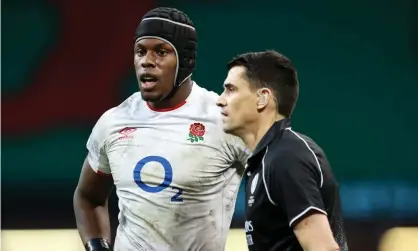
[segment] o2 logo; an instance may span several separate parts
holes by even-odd
[[[133,177],[136,184],[143,190],[150,193],[156,193],[160,192],[169,187],[172,182],[173,171],[171,165],[168,160],[160,156],[148,156],[138,161],[134,169],[133,173]],[[150,162],[156,162],[160,163],[163,167],[165,173],[163,182],[157,186],[150,186],[143,182],[141,178],[141,172],[144,166]],[[176,187],[172,187],[172,189],[178,191],[171,199],[172,202],[183,202],[183,198],[179,197],[182,195],[183,191],[182,189]]]

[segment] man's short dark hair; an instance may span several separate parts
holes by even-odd
[[[290,117],[292,113],[298,98],[299,88],[298,80],[296,71],[290,60],[285,56],[272,50],[261,52],[251,52],[239,55],[230,61],[227,66],[229,71],[232,67],[241,66],[246,69],[245,74],[250,83],[256,85],[253,87],[258,88],[266,87],[272,89],[278,104],[278,109],[279,113],[286,117]]]

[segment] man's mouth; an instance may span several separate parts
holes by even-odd
[[[151,90],[156,84],[158,80],[157,76],[147,73],[145,73],[140,75],[141,89],[146,90]]]

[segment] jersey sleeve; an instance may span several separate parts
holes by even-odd
[[[248,159],[250,155],[250,151],[249,150],[245,145],[243,141],[238,137],[228,134],[226,134],[226,149],[234,161],[239,163],[244,167],[246,166],[247,160]]]
[[[106,152],[106,140],[108,136],[109,132],[108,127],[109,129],[109,122],[110,118],[111,110],[109,110],[101,116],[93,128],[86,145],[88,152],[87,160],[89,164],[96,173],[106,175],[111,175],[111,171],[108,159]]]
[[[280,207],[286,213],[288,222],[290,227],[294,227],[301,220],[309,215],[313,210],[327,215],[320,190],[322,177],[319,164],[316,157],[309,149],[296,149],[282,154],[276,157],[274,161],[272,162],[274,166],[269,167],[270,181],[268,185],[271,196],[272,203]]]

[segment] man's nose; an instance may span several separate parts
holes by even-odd
[[[223,94],[220,96],[219,96],[216,102],[216,105],[220,107],[224,107],[226,104],[226,102],[223,96]]]
[[[141,66],[144,68],[155,67],[155,59],[152,54],[153,53],[147,53],[141,60]]]

